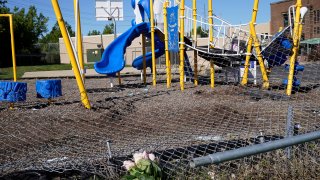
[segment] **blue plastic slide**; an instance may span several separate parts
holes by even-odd
[[[158,58],[164,54],[165,52],[165,46],[164,44],[156,34],[155,35],[155,57]],[[133,67],[139,70],[142,70],[143,68],[143,55],[138,57],[133,61],[132,65]],[[147,54],[146,52],[146,67],[148,67],[152,68],[152,52],[148,52]],[[151,35],[149,34],[146,36],[150,38]]]
[[[130,46],[133,40],[138,37],[142,34],[148,33],[150,28],[148,23],[140,23],[132,27],[112,42],[105,50],[102,56],[102,58],[100,62],[95,63],[94,67],[96,72],[102,74],[110,75],[114,75],[115,73],[119,72],[125,67],[125,63],[124,56],[127,47]]]

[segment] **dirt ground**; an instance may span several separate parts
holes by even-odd
[[[233,84],[218,83],[213,91],[206,83],[195,88],[191,83],[187,83],[185,92],[179,91],[179,82],[174,82],[172,88],[167,90],[164,82],[158,82],[158,86],[154,89],[150,84],[146,87],[138,84],[137,77],[127,77],[122,80],[124,85],[110,88],[106,78],[93,78],[85,80],[89,98],[93,108],[89,110],[82,107],[79,98],[79,93],[74,79],[62,79],[63,96],[54,100],[54,102],[48,105],[46,100],[36,99],[35,86],[35,80],[25,80],[28,84],[28,91],[27,102],[16,104],[16,109],[9,110],[6,103],[0,103],[0,177],[13,172],[35,170],[41,170],[55,172],[70,170],[76,170],[104,174],[100,171],[105,166],[108,153],[107,141],[110,141],[112,157],[122,157],[129,156],[138,151],[145,150],[151,152],[158,151],[164,152],[169,149],[181,148],[213,142],[252,138],[261,135],[285,136],[286,123],[288,112],[288,107],[292,106],[294,110],[294,123],[300,123],[303,127],[301,132],[313,131],[319,128],[320,116],[320,92],[318,88],[309,83],[304,90],[303,87],[290,98],[285,96],[285,90],[273,83],[271,90],[261,90],[253,86],[246,88]]]

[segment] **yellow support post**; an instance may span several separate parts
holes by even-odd
[[[17,80],[17,72],[16,63],[15,46],[14,34],[13,19],[13,15],[11,14],[0,14],[0,17],[8,17],[9,19],[10,30],[11,42],[11,50],[12,56],[13,72],[13,77],[15,83]]]
[[[248,79],[249,63],[252,51],[252,45],[254,45],[257,56],[257,57],[262,75],[263,81],[263,88],[268,88],[269,86],[269,82],[266,69],[264,63],[264,61],[262,57],[260,46],[260,44],[256,34],[255,26],[258,10],[259,4],[259,0],[255,0],[253,9],[252,18],[251,22],[249,23],[250,29],[250,37],[247,48],[247,52],[245,64],[245,68],[243,78],[241,84],[246,86]]]
[[[145,35],[142,34],[142,45],[143,61],[143,80],[145,86],[146,84],[146,39]]]
[[[197,1],[195,0],[193,0],[193,32],[194,46],[197,47]],[[194,50],[194,85],[197,86],[198,86],[198,57],[197,59],[198,54],[197,50]]]
[[[184,23],[185,17],[185,1],[183,0],[181,0],[180,5],[180,68],[179,66],[180,74],[180,87],[181,91],[184,91],[184,59],[185,59],[184,54],[185,47],[184,36],[184,29],[185,21]]]
[[[13,25],[13,17],[11,13],[9,16],[10,31],[11,37],[11,44],[12,58],[13,68],[14,82],[18,81],[17,80],[17,76],[16,63],[15,48],[14,32]]]
[[[85,78],[84,67],[83,50],[82,35],[81,24],[80,11],[79,0],[74,0],[74,8],[75,16],[77,20],[77,28],[76,32],[77,38],[76,36],[77,46],[77,51],[79,63],[81,70],[81,76],[84,82]]]
[[[251,35],[251,32],[250,34],[250,38],[248,42],[247,49],[247,53],[245,62],[244,67],[244,73],[242,79],[241,85],[245,86],[246,84],[247,86],[248,81],[249,65],[250,67],[249,62],[251,57],[252,49],[253,39]]]
[[[292,93],[293,82],[294,74],[294,68],[298,52],[299,42],[300,38],[299,35],[301,35],[299,31],[300,31],[300,10],[302,6],[302,2],[301,0],[297,0],[296,7],[295,21],[294,25],[293,44],[293,53],[291,57],[290,58],[290,68],[288,78],[288,83],[286,93],[289,97]],[[301,34],[302,32],[302,26],[301,28]]]
[[[209,28],[209,37],[210,41],[209,45],[209,49],[212,48],[214,48],[214,46],[212,45],[214,41],[213,28],[213,13],[212,0],[208,0],[208,12]],[[212,58],[210,61],[210,72],[211,86],[212,90],[215,86],[215,81],[214,79],[215,77],[214,62]]]
[[[166,66],[167,83],[167,88],[170,88],[171,86],[171,63],[169,51],[168,38],[168,27],[167,12],[167,8],[169,5],[169,1],[167,0],[166,1],[163,5],[164,24],[164,28],[165,42],[165,50]]]
[[[68,36],[67,31],[59,5],[58,1],[56,0],[51,0],[56,17],[62,34],[67,50],[75,76],[79,89],[82,103],[87,109],[91,109],[91,107],[84,84],[82,80],[80,72],[78,68],[76,60],[75,55],[72,48],[71,42]]]
[[[154,18],[153,1],[154,0],[150,0],[150,17],[151,39],[152,56],[152,81],[154,88],[156,85],[156,65],[155,48],[155,33]]]
[[[121,77],[121,73],[119,72],[117,73],[118,77],[118,82],[120,86],[122,84]]]

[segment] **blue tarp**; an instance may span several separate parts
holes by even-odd
[[[50,99],[55,98],[61,96],[62,96],[62,89],[61,80],[39,80],[37,81],[36,82],[36,86],[37,98],[41,98]]]
[[[0,82],[0,101],[10,102],[12,103],[21,101],[25,101],[26,99],[27,87],[27,83],[19,82]]]

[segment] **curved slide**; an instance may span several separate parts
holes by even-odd
[[[132,27],[112,42],[105,50],[102,56],[102,57],[101,61],[94,64],[94,67],[97,73],[109,75],[113,75],[118,72],[120,72],[125,66],[124,54],[126,53],[126,48],[131,45],[132,41],[136,38],[140,36],[140,34],[143,34],[148,33],[150,28],[148,23],[140,23]]]
[[[125,66],[124,54],[126,53],[126,48],[131,45],[132,41],[136,38],[140,36],[140,34],[147,34],[147,36],[150,36],[149,30],[150,28],[149,23],[141,23],[131,27],[131,28],[121,35],[110,44],[105,50],[103,54],[100,62],[95,63],[94,67],[97,73],[109,75],[113,75],[116,73],[121,71]],[[164,48],[164,44],[159,37],[155,34],[156,58],[161,56],[165,53]],[[139,70],[143,69],[143,56],[140,56],[133,61],[132,66]],[[152,64],[152,53],[146,53],[146,61],[147,67],[151,68]]]
[[[164,54],[165,52],[165,46],[161,39],[155,34],[155,57],[158,58]],[[132,64],[133,67],[139,70],[142,70],[143,68],[143,55],[141,55],[134,60]],[[148,67],[152,68],[152,52],[147,52],[145,56],[146,56],[146,67]],[[149,34],[146,36],[149,37],[151,39],[149,36],[151,35]]]

